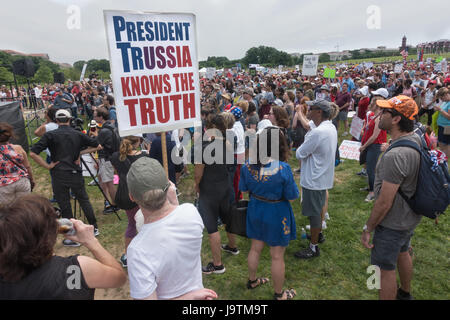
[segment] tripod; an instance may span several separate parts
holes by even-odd
[[[108,200],[103,190],[99,184],[96,178],[93,174],[88,166],[82,157],[80,155],[80,160],[90,175],[101,192],[105,200]],[[117,218],[121,221],[121,219],[117,213],[117,211],[119,211],[120,210],[115,207],[113,207],[113,211]],[[76,203],[75,204],[75,211],[76,209]],[[95,160],[91,154],[91,157]],[[76,199],[74,200],[76,201]]]
[[[26,117],[26,123],[25,128],[28,128],[29,141],[30,141],[31,146],[33,146],[33,141],[39,138],[37,137],[33,138],[32,135],[31,129],[31,125],[34,120],[36,129],[40,126],[41,119],[40,118],[38,114],[36,103],[36,99],[34,95],[31,95],[30,81],[27,78],[28,84],[28,93],[30,94],[28,97],[29,103],[33,110],[29,115],[31,114],[32,115],[31,119],[28,119],[28,114]]]

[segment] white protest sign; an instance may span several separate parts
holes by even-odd
[[[435,63],[434,70],[436,72],[440,72],[442,69],[442,65],[441,63],[437,63],[436,65]]]
[[[443,73],[447,73],[448,65],[447,61],[445,58],[442,62],[441,60],[441,70]]]
[[[155,13],[124,11],[105,10],[104,15],[106,35],[107,38],[119,131],[121,136],[143,133],[160,132],[201,125],[200,114],[200,102],[199,79],[196,39],[196,20],[195,15],[187,13]]]
[[[82,71],[80,76],[80,80],[81,82],[84,78],[87,66],[87,64],[86,62],[83,66]]]
[[[305,76],[312,76],[317,74],[317,70],[319,57],[318,55],[305,55],[303,58],[303,62],[302,75]]]
[[[299,65],[295,65],[295,70],[298,71],[299,71]]]
[[[361,143],[356,141],[344,140],[341,144],[339,148],[340,159],[341,158],[356,160],[359,160],[360,153],[359,150],[360,146],[361,148]]]
[[[432,58],[427,58],[426,62],[427,64],[431,64],[432,60]]]
[[[217,69],[208,67],[206,70],[206,78],[211,79],[214,77],[216,70]]]
[[[372,68],[374,64],[372,63],[374,62],[368,62],[366,63],[365,61],[364,66],[364,67],[368,69]]]
[[[352,120],[351,125],[350,134],[354,137],[359,140],[360,138],[361,132],[364,124],[364,120],[363,120],[358,117],[354,117]]]
[[[394,72],[397,73],[401,73],[403,69],[403,65],[401,64],[396,64],[394,68]]]

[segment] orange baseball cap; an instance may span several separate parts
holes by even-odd
[[[387,100],[377,100],[376,103],[380,108],[393,109],[397,111],[403,115],[410,120],[414,120],[414,116],[418,114],[418,107],[414,99],[404,95],[400,95]]]

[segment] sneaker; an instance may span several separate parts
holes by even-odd
[[[371,202],[375,199],[374,195],[368,194],[366,198],[365,197],[365,202]]]
[[[95,179],[88,183],[88,186],[92,186],[96,185],[96,181],[98,184],[98,180],[96,179]]]
[[[326,212],[325,215],[325,220],[330,220],[330,217],[328,212]]]
[[[127,258],[125,254],[123,254],[120,259],[120,263],[122,264],[122,267],[127,268]]]
[[[94,228],[94,235],[96,238],[99,234],[100,236],[100,233],[98,229],[99,228]]]
[[[69,247],[79,247],[80,245],[80,243],[67,239],[64,239],[66,240],[62,240],[64,241],[62,242],[64,246]]]
[[[219,266],[215,266],[212,261],[211,263],[210,261],[207,266],[202,268],[202,272],[205,274],[210,274],[214,273],[216,274],[220,274],[224,273],[226,269],[225,268],[223,264]]]
[[[325,237],[324,237],[322,232],[319,233],[318,243],[322,243],[325,242]],[[307,234],[309,235],[306,236],[308,240],[311,240],[311,235]]]
[[[322,230],[323,230],[327,229],[327,225],[325,220],[323,221],[322,222]],[[306,229],[309,230],[310,230],[310,225],[306,225]]]
[[[367,177],[367,172],[362,170],[359,172],[355,174],[357,175]]]
[[[223,248],[221,249],[234,255],[240,254],[238,253],[240,252],[239,249],[237,247],[233,248],[229,247],[228,245],[222,244],[221,248]]]
[[[105,215],[114,213],[114,209],[113,206],[107,206],[109,207],[105,207],[103,211],[103,215],[104,213]]]
[[[320,250],[318,246],[316,246],[316,252],[314,252],[308,245],[308,248],[301,250],[294,254],[295,257],[301,259],[308,259],[320,256]]]
[[[404,291],[400,288],[398,288],[396,299],[399,300],[414,300],[413,296],[409,293]]]

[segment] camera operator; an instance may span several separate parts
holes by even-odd
[[[114,169],[110,161],[111,156],[114,152],[119,151],[120,139],[116,135],[114,131],[114,126],[109,119],[110,115],[109,111],[103,107],[99,107],[94,112],[94,118],[100,130],[90,131],[90,136],[95,136],[99,145],[97,148],[99,161],[98,166],[98,175],[101,188],[102,188],[109,197],[109,204],[105,203],[104,214],[113,213],[115,205],[114,202],[116,192],[113,181],[114,179]]]
[[[57,88],[56,90],[57,94],[55,98],[54,97],[53,107],[58,110],[61,109],[71,110],[71,105],[72,107],[73,102],[72,98],[62,89],[61,88]]]
[[[70,190],[75,195],[89,223],[94,226],[94,233],[98,235],[98,229],[96,220],[93,209],[85,189],[81,168],[79,164],[80,151],[88,147],[95,147],[82,152],[85,153],[94,150],[98,145],[97,141],[78,131],[70,126],[71,113],[67,110],[57,110],[55,117],[59,128],[45,133],[39,141],[31,149],[30,156],[39,165],[49,170],[52,178],[52,185],[54,194],[62,212],[62,216],[69,219],[73,218],[72,208],[70,201]],[[39,154],[47,148],[50,150],[52,161],[49,165]],[[63,241],[63,245],[73,247],[81,245],[71,240],[67,239]]]

